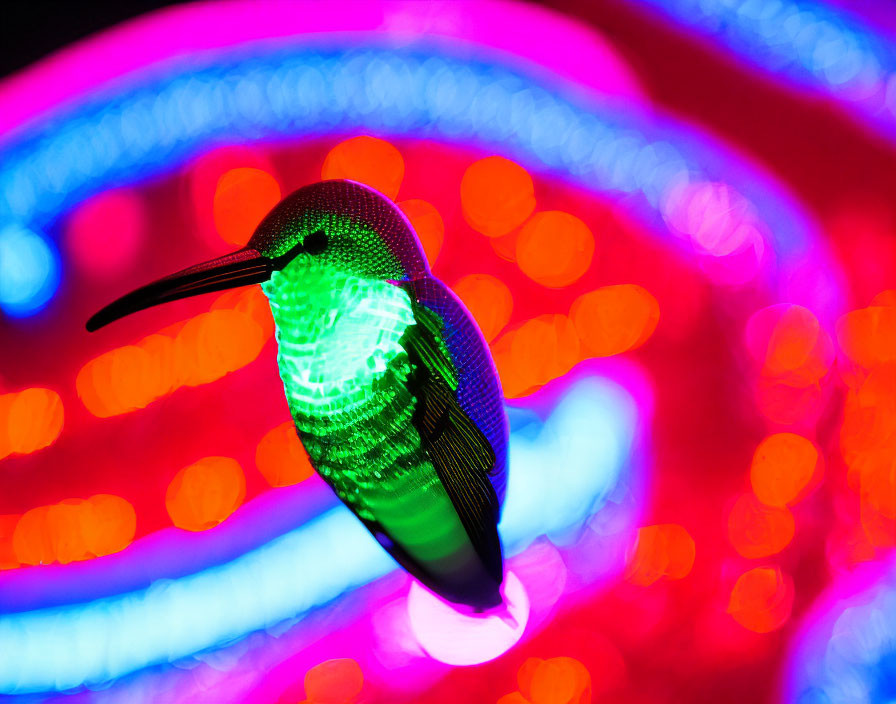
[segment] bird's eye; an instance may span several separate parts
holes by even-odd
[[[328,238],[325,232],[318,230],[306,236],[303,242],[303,249],[308,253],[314,255],[319,254],[327,248],[328,242]]]

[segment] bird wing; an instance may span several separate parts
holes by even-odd
[[[502,394],[497,373],[486,342],[482,337],[472,317],[456,296],[439,280],[430,275],[401,283],[418,309],[422,308],[436,314],[441,325],[442,333],[439,337],[445,344],[458,382],[457,397],[460,407],[487,438],[495,454],[495,462],[489,473],[489,479],[496,492],[499,504],[503,502],[507,479],[507,451],[508,429]]]
[[[438,314],[412,297],[416,324],[408,327],[400,341],[408,356],[414,370],[407,383],[417,400],[413,421],[440,481],[444,487],[476,552],[491,577],[500,583],[503,571],[501,549],[497,531],[497,524],[500,507],[498,497],[489,477],[496,464],[496,456],[490,441],[462,408],[458,400],[458,373],[443,340],[443,323]]]

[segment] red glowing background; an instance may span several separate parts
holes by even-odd
[[[475,317],[490,345],[507,399],[523,398],[585,359],[622,355],[648,370],[655,396],[645,510],[620,578],[592,599],[558,608],[545,630],[494,662],[453,671],[411,701],[555,704],[586,702],[776,702],[792,639],[803,616],[834,577],[885,556],[896,543],[896,476],[893,469],[896,389],[896,148],[844,116],[732,61],[721,51],[621,0],[550,5],[603,33],[627,61],[655,106],[723,139],[786,183],[820,224],[848,279],[848,311],[829,333],[810,309],[749,294],[732,304],[748,312],[746,327],[697,264],[657,239],[616,200],[598,198],[565,182],[532,173],[504,156],[429,141],[344,134],[293,143],[221,147],[156,180],[94,196],[61,218],[61,246],[69,261],[64,295],[50,313],[21,328],[0,320],[0,570],[85,560],[125,549],[134,540],[172,525],[194,531],[211,529],[259,493],[309,480],[314,473],[292,430],[277,376],[272,318],[260,289],[252,288],[183,301],[127,319],[90,337],[82,324],[97,307],[127,289],[244,244],[259,220],[283,195],[319,178],[349,178],[369,184],[395,200],[416,228],[436,276],[450,285]],[[281,702],[400,701],[368,688],[354,660],[328,660],[283,693]],[[716,222],[738,209],[723,190],[709,188],[685,198],[681,219]]]

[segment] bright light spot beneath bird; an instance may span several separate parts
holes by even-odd
[[[0,232],[0,308],[10,317],[25,317],[35,314],[45,307],[58,288],[60,273],[60,269],[56,253],[48,242],[40,235],[24,227],[17,225],[9,225]]]
[[[472,665],[487,662],[505,653],[518,642],[527,624],[529,615],[529,600],[522,583],[512,572],[507,572],[502,589],[505,605],[485,615],[469,615],[460,612],[425,589],[415,581],[411,585],[407,602],[411,630],[426,653],[436,660],[451,665]]]
[[[4,614],[0,628],[0,693],[44,692],[104,684],[145,667],[181,662],[200,650],[215,658],[215,649],[232,644],[236,650],[218,651],[222,660],[252,643],[236,640],[264,629],[281,634],[298,617],[396,569],[395,563],[347,508],[340,506],[297,520],[289,489],[282,489],[287,501],[269,503],[265,516],[287,531],[272,540],[251,507],[220,530],[197,535],[171,529],[137,546],[117,560],[94,560],[75,573],[31,569],[35,597],[6,593],[6,604],[29,602],[30,606]],[[578,535],[586,520],[612,542],[584,557],[608,576],[616,570],[611,556],[618,544],[610,531],[626,532],[629,520],[611,505],[630,480],[641,417],[652,407],[649,387],[634,376],[638,396],[592,370],[559,383],[560,400],[549,394],[535,401],[548,415],[546,419],[525,409],[511,409],[513,429],[509,445],[511,473],[499,531],[505,552],[511,560],[540,536]],[[225,562],[221,550],[231,528],[259,546]],[[542,609],[554,596],[530,576],[526,564],[516,563],[534,605]],[[59,580],[75,579],[86,586],[89,577],[97,585],[78,592],[86,600],[73,603],[65,588],[60,588]],[[197,571],[171,578],[172,556],[187,555]],[[193,496],[209,498],[218,503],[221,492],[205,482]],[[301,621],[297,632],[316,638],[315,617]],[[44,554],[44,531],[36,520],[37,557]],[[145,583],[149,577],[154,583],[146,588],[122,587]],[[8,534],[10,520],[2,520],[0,531]],[[415,638],[408,623],[407,639]]]

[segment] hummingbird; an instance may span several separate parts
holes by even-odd
[[[313,467],[398,564],[441,598],[480,612],[502,604],[503,556],[497,528],[506,485],[507,425],[498,377],[488,348],[471,315],[445,284],[432,275],[418,238],[403,212],[380,192],[351,180],[327,180],[302,187],[280,201],[260,223],[244,249],[180,271],[130,292],[97,312],[85,325],[90,332],[124,316],[165,302],[246,285],[261,284],[275,320],[279,372],[294,425]]]

